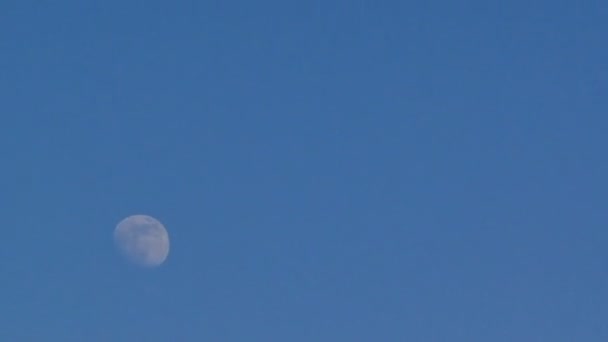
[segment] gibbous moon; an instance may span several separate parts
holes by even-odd
[[[114,240],[117,247],[123,255],[133,263],[139,266],[148,267],[156,267],[163,263],[167,257],[169,252],[169,239],[168,234],[164,226],[157,220],[151,216],[143,215],[132,215],[119,222],[114,231]]]

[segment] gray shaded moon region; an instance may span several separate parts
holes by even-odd
[[[148,267],[156,267],[163,263],[167,257],[169,252],[169,239],[168,234],[164,226],[159,221],[152,217],[145,215],[132,215],[119,222],[114,231],[114,240],[116,245],[122,254],[133,263],[139,266]]]

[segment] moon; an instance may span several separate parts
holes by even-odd
[[[151,216],[145,215],[132,215],[124,219],[118,223],[114,231],[114,240],[116,245],[119,250],[128,260],[136,265],[150,268],[161,265],[166,259],[169,253],[169,237],[167,231],[161,222]]]

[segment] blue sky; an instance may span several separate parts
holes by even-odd
[[[608,9],[602,1],[470,2],[341,1],[297,3],[281,1],[129,2],[109,0],[95,4],[77,1],[46,2],[4,1],[0,5],[0,199],[1,247],[0,340],[7,341],[602,341],[608,340],[607,160],[608,95]],[[148,271],[127,264],[113,246],[112,230],[125,216],[142,213],[163,221],[171,237],[171,252],[164,266]]]

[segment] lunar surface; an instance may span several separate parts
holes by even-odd
[[[114,240],[118,249],[127,259],[138,266],[149,267],[156,267],[163,263],[167,258],[169,251],[169,239],[168,234],[164,226],[157,220],[151,216],[143,215],[134,215],[126,218],[119,222],[114,231]]]

